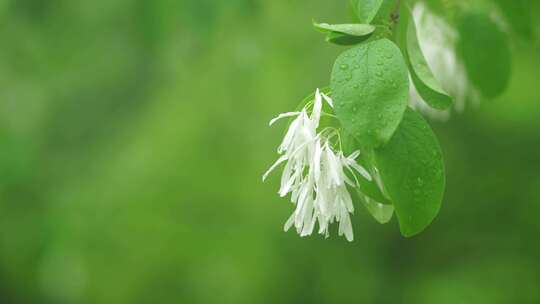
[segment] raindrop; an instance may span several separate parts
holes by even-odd
[[[341,64],[340,67],[341,70],[346,70],[350,67],[346,64]]]

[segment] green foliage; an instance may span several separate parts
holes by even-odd
[[[370,35],[375,30],[374,26],[367,24],[338,24],[316,23],[314,20],[313,26],[318,30],[324,33],[336,32],[353,36],[360,36],[358,37]]]
[[[427,104],[434,108],[443,110],[449,108],[452,104],[452,98],[444,91],[428,65],[420,46],[417,35],[415,22],[407,6],[401,10],[401,25],[403,28],[400,34],[403,49],[409,67],[409,71],[415,87],[422,98]]]
[[[377,13],[373,19],[372,23],[375,24],[387,25],[392,23],[392,11],[398,11],[399,7],[397,6],[398,2],[398,0],[382,0],[382,2],[377,12]]]
[[[378,168],[383,184],[384,190],[388,194],[394,205],[399,222],[402,234],[408,237],[417,234],[426,228],[432,221],[439,211],[443,196],[445,185],[444,167],[441,150],[437,140],[426,121],[421,116],[411,109],[407,109],[400,126],[388,144],[374,151],[372,158],[373,164]]]
[[[345,130],[354,136],[362,147],[369,148],[380,146],[388,141],[399,124],[408,101],[408,82],[407,69],[398,47],[392,42],[386,39],[382,39],[363,44],[343,52],[337,59],[333,68],[331,82],[336,113]]]
[[[377,14],[384,0],[351,0],[351,6],[358,19],[362,23],[371,23]]]
[[[473,12],[464,14],[459,21],[458,27],[460,35],[460,39],[458,47],[464,61],[470,81],[488,98],[493,98],[499,96],[506,88],[510,78],[511,66],[511,57],[508,38],[506,34],[487,15],[482,13]]]
[[[358,177],[359,197],[370,214],[381,224],[390,220],[395,209],[403,236],[415,235],[427,227],[439,211],[444,190],[444,179],[442,155],[435,137],[422,117],[407,107],[409,96],[409,73],[421,97],[432,107],[438,109],[448,109],[452,104],[452,99],[442,88],[429,67],[420,47],[414,22],[406,4],[398,8],[395,1],[382,1],[351,1],[352,6],[360,23],[379,24],[384,27],[396,22],[395,12],[401,11],[400,25],[392,38],[399,42],[402,50],[383,35],[377,35],[339,55],[332,69],[331,84],[336,114],[346,135],[344,141],[348,151],[360,150],[370,152],[359,159],[360,163],[371,172],[373,182]],[[335,32],[352,35],[352,25],[331,26],[315,24],[319,30]],[[365,24],[358,24],[359,34],[366,34]]]
[[[355,45],[360,43],[366,41],[370,35],[362,36],[352,36],[350,35],[337,32],[331,32],[326,35],[325,41],[338,45],[347,46]]]
[[[326,41],[336,44],[341,45],[352,45],[357,44],[368,39],[375,30],[374,26],[366,24],[338,24],[316,23],[314,20],[313,25],[318,31],[326,34]]]
[[[389,23],[389,19],[391,11],[396,7],[397,0],[350,0],[351,7],[356,18],[359,23],[385,25]]]

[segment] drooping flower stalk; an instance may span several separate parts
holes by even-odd
[[[359,150],[346,157],[341,150],[339,129],[331,127],[319,129],[321,115],[332,115],[323,113],[323,98],[333,110],[333,103],[331,98],[317,89],[309,115],[309,102],[300,112],[289,112],[281,114],[270,121],[270,126],[282,118],[294,117],[282,142],[278,149],[280,157],[263,176],[263,182],[270,173],[280,165],[285,163],[281,178],[280,188],[278,192],[281,197],[291,194],[291,201],[295,206],[295,210],[283,227],[286,232],[293,225],[300,236],[311,235],[317,222],[319,227],[318,233],[329,236],[329,225],[334,222],[339,222],[339,235],[344,235],[348,241],[353,241],[353,231],[350,216],[354,211],[351,196],[348,191],[347,187],[358,188],[358,182],[350,178],[356,179],[354,172],[358,173],[364,178],[371,180],[370,173],[356,162],[356,158],[361,154]]]

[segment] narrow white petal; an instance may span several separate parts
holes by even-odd
[[[316,182],[319,181],[321,173],[321,157],[322,149],[320,144],[320,140],[316,140],[315,146],[313,160],[312,164],[314,172],[314,178]]]
[[[354,211],[354,207],[352,201],[352,199],[350,195],[345,186],[343,186],[342,188],[341,186],[340,192],[339,194],[342,202],[347,211],[352,213]]]
[[[338,167],[342,165],[341,164],[337,159],[337,158],[334,153],[331,149],[327,143],[326,148],[326,161],[329,173],[331,180],[333,180],[336,186],[337,185],[338,186],[342,184],[342,182]]]
[[[300,114],[300,112],[285,112],[287,113],[282,113],[278,115],[278,116],[274,118],[269,122],[269,126],[271,126],[277,121],[283,118],[289,117],[296,116]]]
[[[321,95],[319,91],[319,89],[318,88],[315,94],[315,98],[313,106],[313,108],[311,116],[311,120],[315,127],[316,129],[319,125],[322,107],[322,100]]]
[[[356,151],[349,155],[347,158],[348,159],[352,161],[355,161],[356,159],[360,154],[360,150],[356,150]]]
[[[342,221],[344,221],[344,228],[343,228],[346,239],[350,242],[352,242],[354,239],[353,231],[352,226],[349,215],[347,214],[343,219],[342,217]]]
[[[287,160],[288,159],[286,155],[285,155],[281,157],[265,172],[265,173],[262,178],[263,181],[265,181],[265,180],[270,173],[279,165],[283,162]]]
[[[282,153],[283,151],[287,151],[291,145],[294,139],[299,127],[301,124],[301,118],[300,116],[294,120],[290,125],[288,130],[278,150],[278,153]]]
[[[309,220],[305,222],[301,235],[302,237],[305,236],[311,235],[313,232],[317,218],[316,216],[312,215]]]
[[[346,210],[342,209],[339,215],[339,226],[338,233],[340,236],[344,234],[346,238],[349,242],[353,242],[353,233],[352,226],[349,215]]]
[[[284,225],[284,230],[285,232],[288,231],[294,222],[294,212],[289,218]]]
[[[280,188],[283,188],[289,181],[293,175],[293,162],[289,161],[285,166],[282,174]]]
[[[311,186],[309,182],[304,182],[302,186],[298,200],[298,202],[296,212],[297,216],[295,220],[295,225],[297,228],[301,227],[301,223],[303,220],[305,209],[306,207],[307,209],[307,204],[312,204],[311,191]]]
[[[330,97],[323,93],[322,92],[322,96],[333,109],[334,105],[333,107],[333,101]]]
[[[311,200],[305,205],[303,213],[303,225],[302,230],[300,234],[301,237],[306,236],[311,234],[313,229],[312,227],[313,227],[312,223],[314,219],[313,212],[313,201]]]
[[[293,187],[293,188],[291,196],[291,202],[294,202],[292,203],[297,204],[299,195],[300,193],[300,189],[297,185],[296,187]]]
[[[287,183],[282,186],[278,192],[280,196],[281,197],[285,197],[290,191],[296,179],[296,176],[292,176],[287,182]]]
[[[352,181],[347,175],[344,175],[344,179],[345,183],[346,183],[352,187],[356,187],[357,186],[356,182]]]
[[[347,164],[353,168],[365,178],[369,181],[372,181],[372,178],[368,171],[363,167],[354,161],[352,162],[350,162]]]

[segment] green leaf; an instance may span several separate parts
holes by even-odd
[[[447,109],[452,105],[453,100],[442,88],[438,81],[429,67],[427,62],[421,49],[417,35],[417,31],[413,17],[408,8],[402,11],[402,16],[404,12],[407,17],[403,21],[407,22],[405,49],[407,61],[410,68],[409,70],[415,87],[422,98],[427,104],[434,108],[441,110]]]
[[[341,45],[352,45],[360,43],[368,39],[375,30],[375,26],[364,24],[337,24],[333,25],[325,23],[316,23],[314,20],[313,26],[319,31],[327,34],[326,41],[336,44]]]
[[[351,0],[350,3],[355,15],[360,23],[373,24],[377,24],[381,25],[388,24],[390,17],[391,12],[396,6],[396,0]]]
[[[458,44],[458,48],[462,56],[470,81],[482,92],[485,97],[492,98],[499,96],[506,88],[510,78],[511,66],[511,56],[508,39],[507,35],[486,15],[478,13],[470,13],[465,15],[460,19],[458,28],[460,33],[460,39]]]
[[[397,8],[398,2],[397,0],[382,0],[382,2],[376,14],[371,23],[375,24],[386,25],[390,23],[391,15],[393,10]],[[362,1],[366,1],[364,0],[359,0]],[[404,1],[406,0],[402,0],[400,1]]]
[[[375,30],[374,26],[367,24],[338,24],[316,23],[314,20],[313,26],[318,30],[324,33],[335,32],[341,33],[353,36],[365,36],[371,34]]]
[[[359,44],[367,40],[369,36],[357,37],[359,36],[351,36],[349,35],[336,32],[331,32],[329,33],[328,33],[325,40],[328,42],[332,43],[337,45],[348,46]]]
[[[371,23],[377,14],[384,0],[351,0],[351,4],[354,11],[360,22],[365,23]]]
[[[432,221],[439,211],[443,196],[445,185],[444,167],[441,150],[437,140],[426,121],[417,113],[408,108],[400,125],[400,126],[388,144],[374,151],[373,160],[375,165],[379,171],[386,192],[389,196],[394,205],[400,226],[401,233],[407,237],[417,234],[426,228]]]
[[[370,148],[380,146],[388,141],[400,123],[408,101],[409,91],[408,73],[404,60],[398,47],[388,39],[382,39],[363,44],[343,52],[337,59],[334,65],[331,80],[331,84],[336,114],[344,129],[354,136],[362,148]]]

